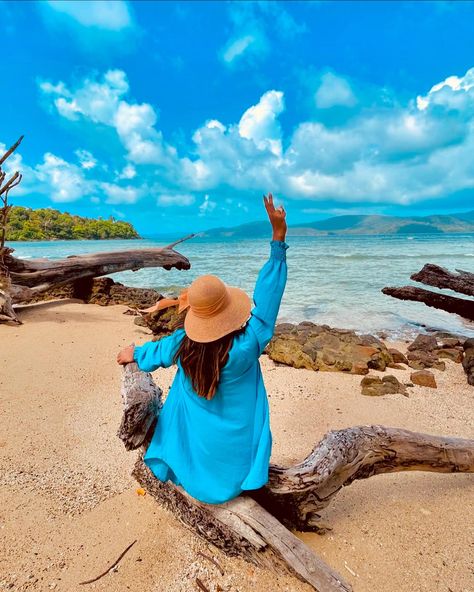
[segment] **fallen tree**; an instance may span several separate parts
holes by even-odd
[[[383,293],[398,299],[410,301],[421,302],[430,307],[445,311],[451,313],[457,314],[469,320],[474,320],[474,301],[438,293],[433,292],[425,289],[413,286],[406,286],[402,287],[386,287],[382,289]]]
[[[403,287],[383,287],[382,292],[397,299],[420,302],[434,308],[459,315],[469,320],[474,320],[474,300],[442,294],[414,286],[405,286]],[[410,279],[431,286],[451,290],[469,296],[474,296],[474,273],[458,270],[454,273],[442,267],[432,264],[426,264],[419,272],[412,274]]]
[[[434,436],[380,426],[362,426],[329,432],[303,461],[291,467],[270,466],[269,482],[262,488],[220,505],[204,504],[189,496],[182,488],[171,483],[158,481],[143,461],[143,452],[147,448],[162,406],[162,391],[154,382],[150,374],[141,372],[134,362],[124,367],[122,393],[124,412],[118,434],[128,450],[142,448],[132,474],[147,492],[197,534],[215,545],[229,555],[242,557],[255,564],[289,571],[321,592],[349,591],[353,588],[288,529],[323,532],[328,528],[321,523],[320,511],[327,507],[339,490],[357,480],[380,474],[411,470],[418,470],[449,473],[474,473],[474,440]]]
[[[463,270],[458,270],[454,273],[442,267],[432,264],[425,264],[421,270],[410,276],[412,280],[431,286],[441,288],[446,288],[470,296],[474,296],[474,274]]]

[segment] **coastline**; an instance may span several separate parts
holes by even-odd
[[[231,559],[199,540],[149,497],[136,495],[137,484],[129,477],[136,453],[126,453],[115,434],[121,418],[120,371],[114,359],[118,349],[129,343],[149,339],[148,331],[133,324],[124,306],[100,306],[62,301],[25,307],[20,313],[26,324],[20,327],[0,326],[2,347],[0,363],[5,370],[1,380],[5,411],[0,418],[2,458],[0,495],[2,532],[7,543],[0,558],[0,584],[13,590],[79,590],[78,582],[99,575],[134,539],[138,541],[117,569],[94,585],[96,590],[115,590],[184,592],[195,588],[196,575],[214,592],[218,583],[227,592],[276,591],[306,592],[311,589],[294,578],[255,568],[241,560]],[[473,586],[466,516],[474,511],[474,476],[413,473],[386,475],[355,483],[341,491],[323,516],[333,530],[323,537],[309,533],[296,533],[353,584],[357,592],[412,592],[416,590],[466,590]],[[377,423],[438,434],[473,438],[472,392],[460,365],[447,360],[445,373],[433,369],[439,389],[414,386],[408,399],[400,394],[366,398],[360,394],[360,376],[334,372],[316,372],[277,365],[263,355],[262,367],[269,397],[274,444],[272,461],[284,464],[302,459],[326,431],[359,424]],[[174,373],[172,368],[155,372],[155,378],[166,393]],[[225,571],[224,577],[197,551],[216,558]],[[410,369],[389,369],[401,382],[409,380]]]

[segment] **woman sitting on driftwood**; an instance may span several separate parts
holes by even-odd
[[[120,352],[117,359],[119,365],[135,361],[141,370],[148,372],[177,363],[178,370],[160,415],[150,444],[144,458],[145,462],[158,479],[181,485],[191,496],[206,503],[219,504],[238,496],[242,491],[258,489],[267,483],[272,443],[268,402],[258,359],[272,336],[287,278],[286,251],[286,213],[282,206],[276,208],[270,193],[264,203],[273,230],[270,257],[259,273],[254,293],[254,308],[246,293],[239,288],[226,286],[217,276],[207,275],[197,278],[177,301],[165,301],[163,305],[177,304],[182,309],[187,308],[184,325],[168,337],[136,347],[130,346]]]

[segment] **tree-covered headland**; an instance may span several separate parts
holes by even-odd
[[[111,216],[107,219],[97,218],[99,219],[88,218],[61,212],[50,208],[34,209],[17,206],[13,206],[10,212],[7,229],[6,240],[13,241],[56,240],[105,239],[135,239],[140,238],[131,223],[117,220]]]

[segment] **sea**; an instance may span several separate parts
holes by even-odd
[[[418,285],[409,278],[429,262],[454,270],[458,269],[474,272],[474,235],[448,234],[424,235],[290,237],[288,241],[288,281],[281,307],[279,320],[283,322],[299,322],[304,320],[365,333],[385,334],[389,339],[409,338],[418,333],[427,330],[447,331],[474,337],[474,324],[455,315],[428,307],[421,303],[400,301],[381,293],[384,286]],[[201,274],[216,274],[228,284],[242,288],[251,295],[259,271],[269,255],[269,239],[207,239],[202,237],[189,240],[178,245],[176,249],[191,260],[191,269],[187,271],[167,270],[160,268],[150,268],[113,274],[115,280],[131,286],[154,288],[165,294],[175,294]],[[15,249],[15,256],[22,258],[44,257],[52,259],[95,252],[164,246],[164,242],[157,239],[141,239],[132,241],[83,241],[17,242],[8,244]],[[442,290],[446,294],[457,295],[448,290]]]

